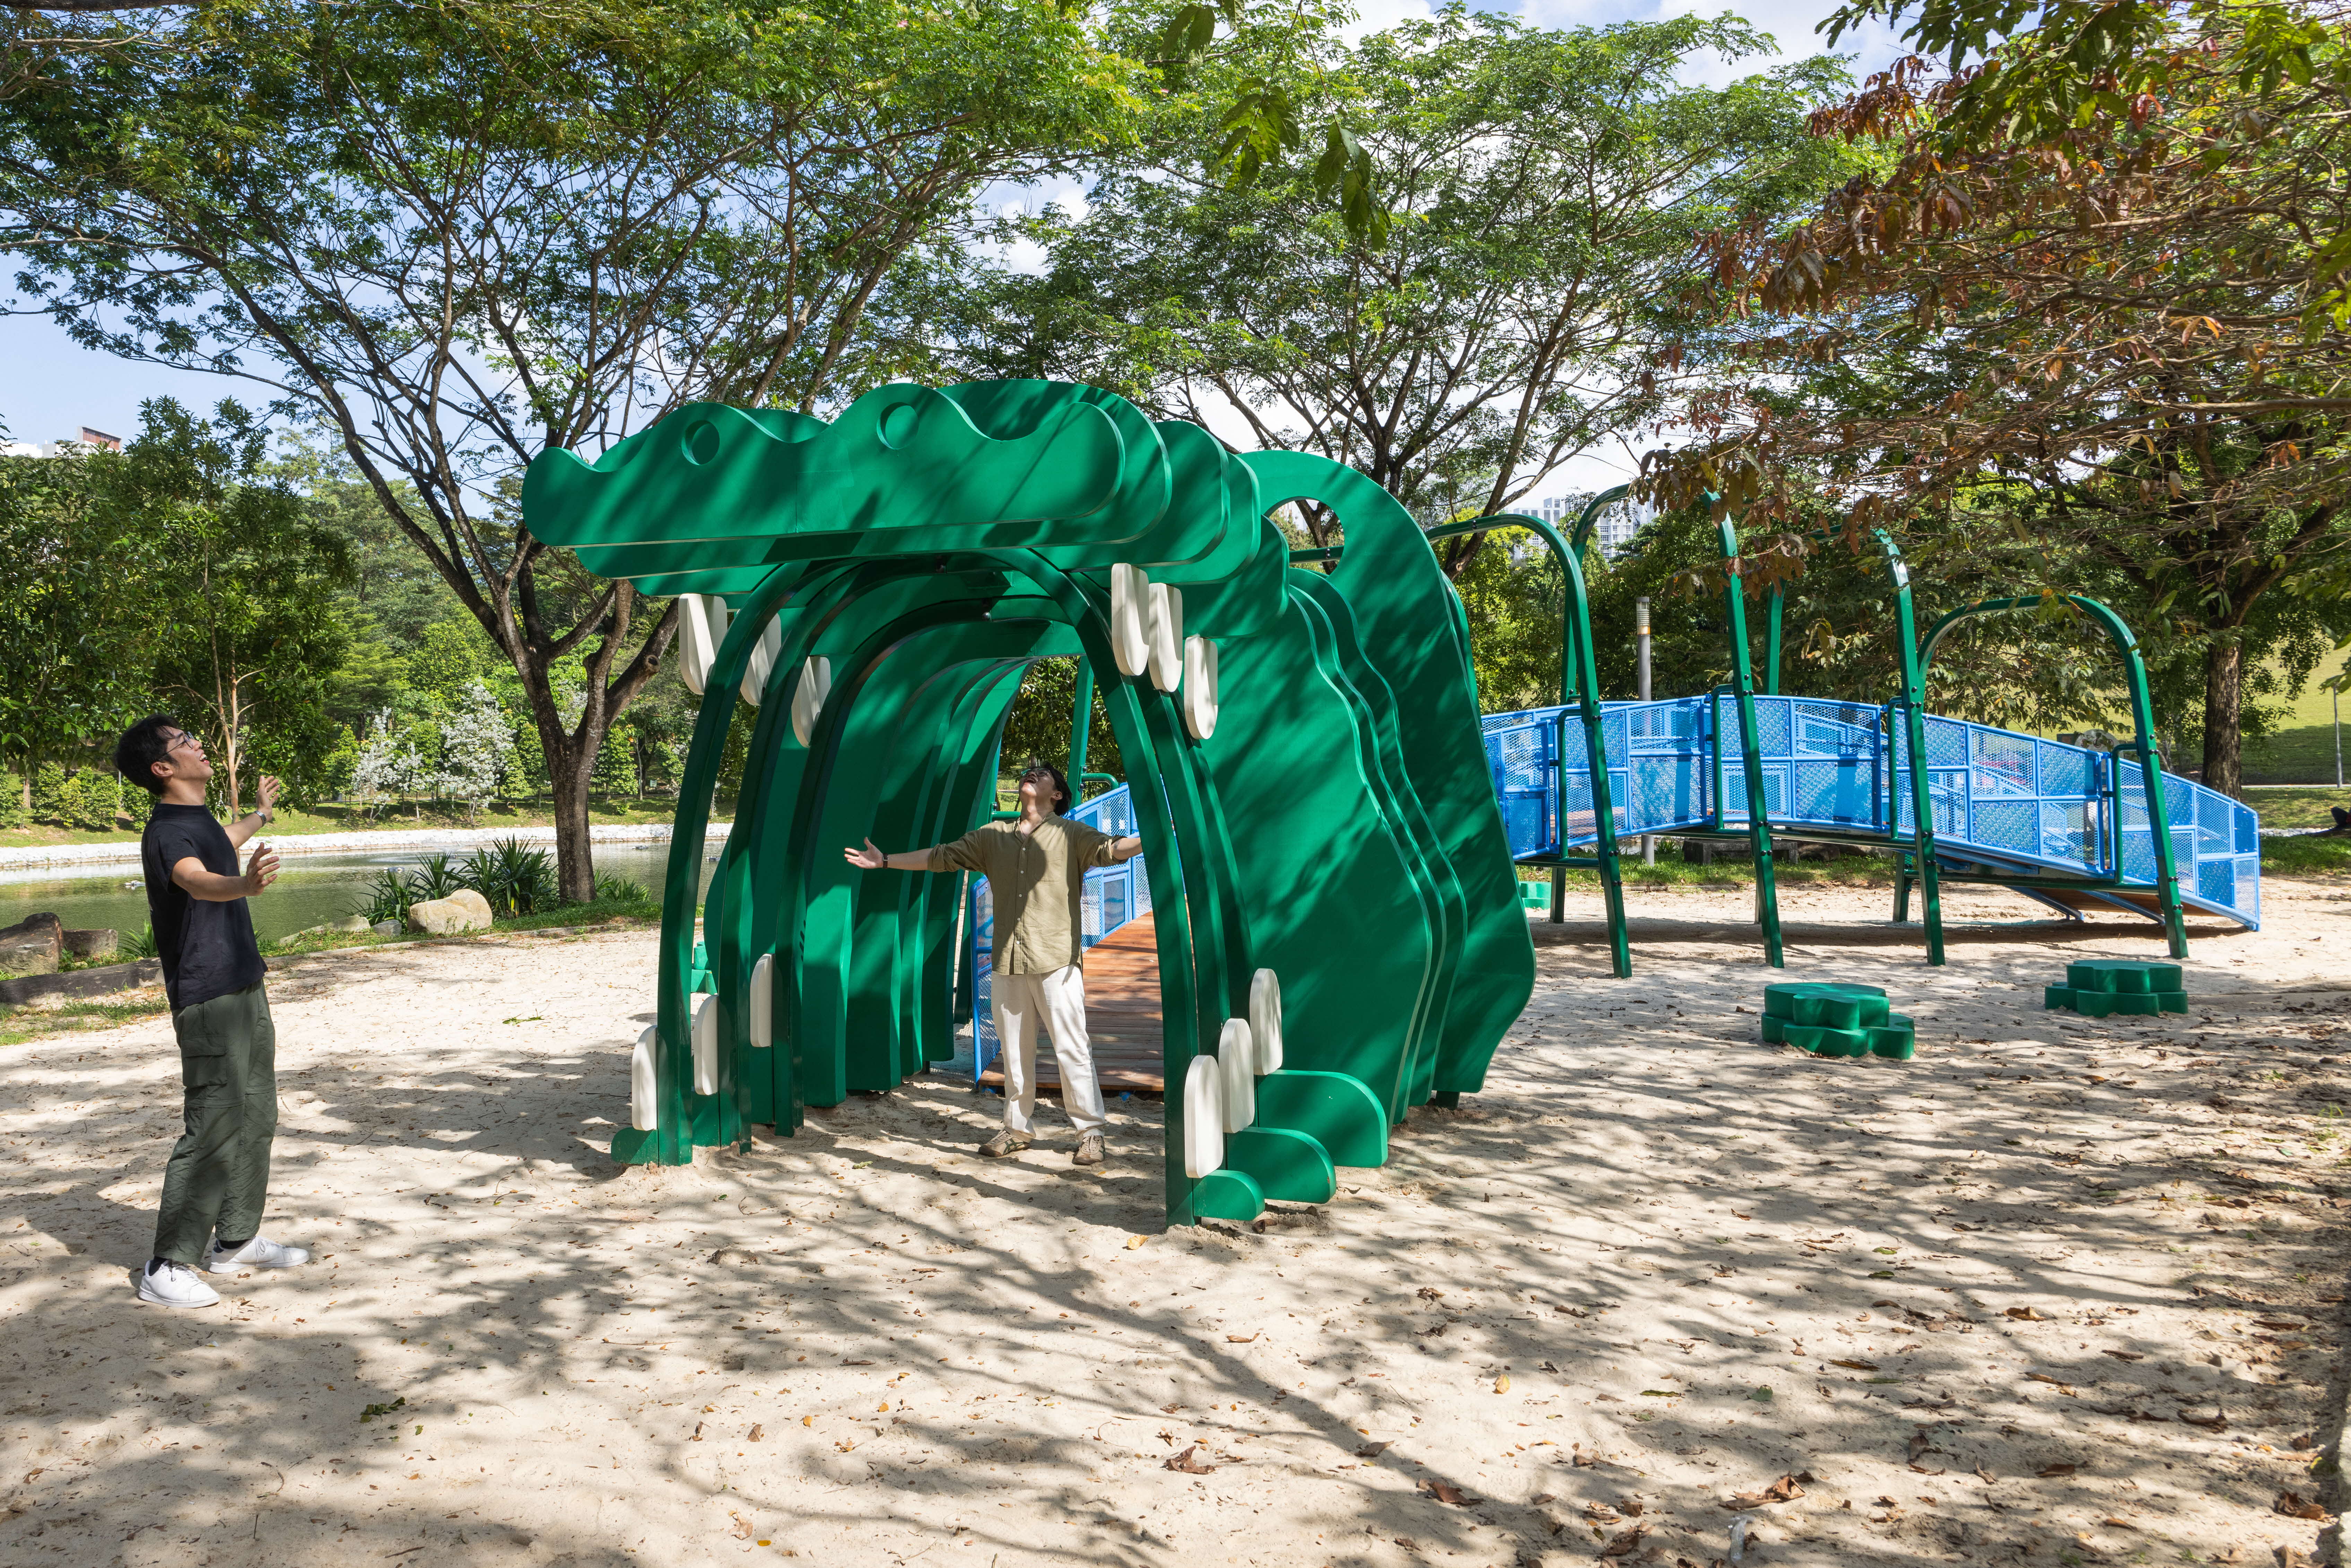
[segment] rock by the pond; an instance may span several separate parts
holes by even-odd
[[[375,922],[371,928],[377,935],[384,936],[395,936],[402,934],[403,928],[400,921],[390,919]]]
[[[354,915],[328,924],[321,929],[332,932],[356,934],[367,932],[371,929],[370,923],[364,915]]]
[[[37,913],[20,923],[0,929],[0,977],[53,974],[57,971],[64,948],[62,922],[54,913]]]
[[[491,927],[492,915],[489,904],[482,894],[470,889],[461,889],[444,899],[422,901],[413,904],[409,911],[410,929],[435,936]]]
[[[119,951],[119,933],[111,927],[82,930],[67,929],[62,932],[63,951],[81,958],[99,958],[114,956]]]

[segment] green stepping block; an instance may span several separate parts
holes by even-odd
[[[1793,1025],[1849,1030],[1884,1026],[1891,1013],[1884,990],[1876,987],[1827,983],[1782,983],[1766,987],[1763,1015]]]
[[[2184,1013],[2189,1009],[2181,967],[2171,963],[2099,959],[2068,964],[2064,985],[2044,987],[2044,1009],[2073,1010],[2088,1017],[2153,1016],[2166,1012]]]
[[[1915,1055],[1915,1028],[1910,1019],[1892,1012],[1883,989],[1875,987],[1830,983],[1787,983],[1766,987],[1761,1032],[1764,1042],[1791,1044],[1820,1057],[1850,1058],[1873,1055],[1890,1060],[1910,1061]]]

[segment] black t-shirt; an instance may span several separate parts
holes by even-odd
[[[182,860],[193,855],[208,872],[233,876],[240,873],[237,851],[222,826],[204,806],[158,803],[154,807],[142,838],[142,860],[152,926],[171,1007],[175,1011],[257,985],[266,974],[246,898],[225,902],[196,899],[172,880],[171,870]]]

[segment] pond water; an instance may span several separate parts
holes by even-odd
[[[55,913],[68,929],[113,928],[129,935],[141,930],[150,921],[140,864],[134,858],[95,867],[77,867],[69,876],[47,869],[0,870],[0,925],[12,925],[39,912]],[[266,942],[358,912],[360,884],[381,867],[417,864],[430,856],[427,849],[362,853],[287,855],[279,879],[251,904],[256,936]],[[593,854],[596,871],[635,880],[659,900],[666,883],[669,846],[664,842],[600,844]],[[706,851],[702,880],[705,887],[715,863]]]

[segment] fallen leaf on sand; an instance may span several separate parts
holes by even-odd
[[[1829,1364],[1849,1369],[1865,1371],[1879,1371],[1879,1364],[1865,1361],[1839,1359],[1831,1361]]]
[[[1377,1441],[1363,1445],[1354,1450],[1355,1457],[1362,1459],[1375,1459],[1386,1451],[1393,1444],[1389,1441]]]
[[[875,1364],[870,1359],[845,1359],[840,1364],[848,1366],[869,1366]]]
[[[1423,1478],[1419,1487],[1437,1498],[1440,1502],[1458,1507],[1468,1506],[1471,1499],[1458,1488],[1445,1481],[1431,1478]]]
[[[1227,1342],[1230,1343],[1252,1343],[1260,1336],[1255,1333],[1248,1336],[1233,1335],[1227,1335]]]
[[[2005,1308],[2005,1316],[2017,1321],[2049,1321],[2046,1315],[2040,1312],[2032,1306]]]
[[[2226,1429],[2225,1412],[2217,1412],[2210,1417],[2201,1417],[2192,1416],[2182,1411],[2177,1418],[2182,1423],[2216,1432]]]
[[[1586,1502],[1583,1511],[1587,1521],[1596,1525],[1609,1525],[1622,1522],[1622,1516],[1605,1503],[1595,1501]]]
[[[764,1429],[762,1425],[757,1423],[748,1430],[747,1440],[755,1443],[762,1441],[764,1437]]]
[[[2025,1375],[2027,1380],[2060,1386],[2065,1386],[2062,1379],[2048,1374],[2038,1372],[2030,1372]]]
[[[1169,1404],[1160,1407],[1163,1413],[1171,1415],[1178,1413],[1185,1408],[1179,1404]]]
[[[1640,1499],[1633,1497],[1618,1499],[1614,1507],[1627,1517],[1637,1517],[1644,1513],[1646,1505]]]
[[[2042,1479],[2052,1479],[2070,1477],[2077,1472],[2078,1465],[2069,1462],[2055,1462],[2044,1466],[2035,1473]]]
[[[703,1441],[704,1423],[697,1422],[695,1428],[689,1440],[694,1441]]]
[[[2314,1446],[2314,1441],[2310,1434],[2305,1433],[2297,1435],[2289,1440],[2288,1448],[2296,1451],[2306,1451]]]
[[[1199,1462],[1195,1457],[1198,1450],[1198,1446],[1195,1444],[1164,1461],[1164,1468],[1173,1471],[1198,1475],[1213,1474],[1215,1467]]]
[[[1125,1243],[1125,1247],[1129,1249],[1138,1249],[1146,1243],[1147,1238],[1143,1235],[1134,1235],[1129,1237]]]
[[[1582,1468],[1591,1468],[1596,1466],[1598,1459],[1597,1454],[1583,1452],[1577,1445],[1572,1453],[1571,1461],[1573,1466]]]
[[[1493,1392],[1497,1394],[1508,1393],[1510,1385],[1510,1380],[1507,1374],[1498,1376],[1493,1385]]]
[[[1630,1554],[1637,1549],[1649,1531],[1646,1526],[1635,1526],[1610,1539],[1601,1549],[1602,1558],[1620,1558]]]
[[[802,1422],[804,1427],[813,1427],[813,1415],[803,1416]]]
[[[1932,1441],[1922,1433],[1913,1433],[1907,1441],[1907,1461],[1914,1465],[1922,1455],[1935,1450]]]
[[[2256,1320],[2256,1326],[2273,1331],[2301,1331],[2305,1325],[2300,1322],[2278,1320]]]
[[[2329,1511],[2321,1503],[2315,1500],[2306,1500],[2293,1490],[2281,1491],[2273,1505],[2274,1511],[2285,1516],[2306,1520],[2325,1520],[2330,1517]]]
[[[1398,1537],[1395,1539],[1395,1543],[1408,1551],[1418,1551],[1418,1543],[1411,1538]]]
[[[1979,1479],[1989,1484],[1993,1482],[1997,1479],[1987,1468],[1980,1467],[1973,1472]]]
[[[2109,1349],[2102,1353],[2110,1357],[2126,1362],[2135,1362],[2145,1358],[2144,1354],[2113,1349]]]

